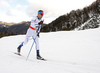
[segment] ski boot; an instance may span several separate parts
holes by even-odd
[[[20,45],[17,49],[18,54],[20,55],[21,49]]]
[[[22,42],[17,49],[18,54],[20,55],[21,49],[22,45],[23,47],[23,42]]]
[[[37,59],[40,60],[46,60],[40,56],[39,52],[37,52]]]

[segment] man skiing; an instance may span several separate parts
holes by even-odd
[[[44,13],[42,12],[44,11],[40,10],[39,9],[38,14],[37,16],[32,18],[30,27],[29,28],[27,31],[26,36],[24,42],[23,42],[18,46],[17,50],[19,55],[20,55],[21,49],[21,47],[25,45],[28,41],[31,36],[34,41],[36,45],[36,50],[37,56],[36,54],[37,58],[37,59],[42,60],[43,60],[45,59],[40,56],[39,46],[39,42],[38,38],[39,36],[39,32],[41,28],[38,27],[43,24],[42,18]],[[38,36],[38,37],[37,38],[37,36]]]

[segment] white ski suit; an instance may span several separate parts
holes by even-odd
[[[38,30],[39,24],[38,23],[42,20],[38,18],[38,16],[34,17],[33,17],[31,21],[31,24],[28,30],[27,31],[25,39],[23,43],[24,46],[28,41],[31,36],[33,40],[35,39],[35,40],[34,43],[35,41],[36,46],[36,50],[39,50],[39,41],[37,36],[37,32],[36,31]],[[41,28],[40,27],[40,29],[41,29]]]

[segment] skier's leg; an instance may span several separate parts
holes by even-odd
[[[19,45],[17,49],[18,49],[18,53],[20,53],[21,47],[27,43],[29,39],[32,35],[32,31],[29,29],[28,28],[26,35],[24,42],[23,42]]]
[[[34,37],[32,37],[36,45],[36,52],[39,52],[39,42],[38,37],[34,34],[36,37],[32,36]]]
[[[35,40],[36,47],[37,53],[39,50],[39,41],[38,36]]]
[[[21,47],[25,45],[25,43],[26,45],[28,41],[30,37],[31,36],[26,36],[24,42],[23,42],[19,45],[17,49],[18,49],[18,53],[20,53],[21,49]]]
[[[39,44],[39,40],[37,36],[35,39],[33,37],[33,40],[36,40],[34,41],[36,45],[36,50],[37,56],[36,54],[37,58],[37,59],[42,60],[46,60],[40,56]]]

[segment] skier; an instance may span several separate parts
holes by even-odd
[[[43,24],[43,22],[42,18],[44,13],[43,14],[43,10],[39,10],[38,13],[38,15],[32,18],[30,27],[29,28],[27,31],[26,36],[24,42],[23,42],[18,46],[17,50],[19,55],[20,55],[21,49],[21,47],[25,45],[28,41],[31,36],[34,41],[36,45],[36,50],[37,56],[36,54],[37,58],[37,59],[42,60],[43,60],[45,59],[40,56],[39,45],[39,40],[38,39],[39,35],[38,31],[39,32],[41,28],[39,30],[39,26]],[[38,36],[38,37],[37,38],[37,36]]]

